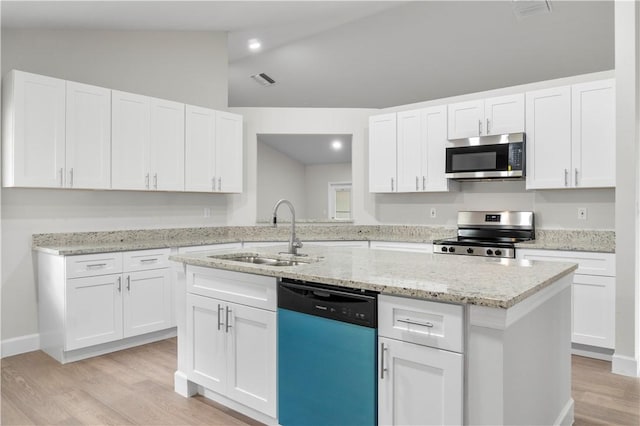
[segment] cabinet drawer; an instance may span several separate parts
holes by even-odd
[[[277,278],[230,271],[188,265],[187,270],[187,292],[195,294],[264,309],[276,311],[277,283]]]
[[[169,263],[168,259],[170,252],[169,247],[164,249],[150,250],[132,251],[123,253],[123,268],[125,272],[144,270],[157,269],[169,267]]]
[[[112,252],[114,253],[108,253],[84,255],[68,256],[65,258],[66,262],[66,277],[70,278],[96,276],[122,272],[122,253]]]
[[[378,301],[378,334],[385,337],[458,352],[463,352],[463,309],[462,305],[457,305],[383,295],[380,295]]]
[[[578,268],[574,274],[607,276],[615,277],[615,253],[580,252],[552,250],[518,249],[516,251],[518,259],[578,263]]]

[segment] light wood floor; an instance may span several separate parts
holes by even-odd
[[[184,398],[173,392],[173,376],[176,360],[176,338],[65,365],[61,365],[40,351],[2,359],[1,421],[3,425],[248,425],[258,425],[255,421],[218,405],[202,397]],[[575,425],[640,425],[640,380],[611,374],[608,362],[573,356],[573,395],[575,402]]]

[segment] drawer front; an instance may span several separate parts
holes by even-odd
[[[463,309],[462,305],[456,305],[384,295],[380,295],[378,301],[378,334],[381,336],[423,345],[463,353],[463,348],[464,325],[463,320]]]
[[[170,266],[168,258],[170,254],[170,250],[168,247],[164,249],[146,250],[123,252],[123,268],[125,272],[156,269],[166,268]]]
[[[615,254],[611,253],[578,252],[568,251],[544,250],[523,249],[517,248],[516,253],[519,259],[562,262],[577,263],[578,267],[574,274],[593,275],[615,277]]]
[[[66,256],[66,277],[71,278],[95,276],[118,273],[122,273],[122,253],[112,252],[113,253],[92,254],[86,255]]]
[[[187,292],[195,294],[264,309],[276,312],[277,304],[277,278],[209,268],[187,265]]]

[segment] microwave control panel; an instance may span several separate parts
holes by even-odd
[[[523,158],[524,144],[520,142],[521,143],[510,143],[509,146],[509,155],[508,153],[509,158],[508,163],[510,170],[524,170],[523,163]]]

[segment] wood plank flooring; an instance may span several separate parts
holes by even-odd
[[[176,338],[166,340],[66,365],[60,364],[40,351],[9,357],[2,360],[1,405],[1,425],[252,425],[259,423],[202,397],[184,398],[173,392],[173,377],[176,361]],[[573,397],[575,401],[575,426],[612,424],[621,425],[640,425],[640,379],[611,374],[609,362],[573,356]]]

